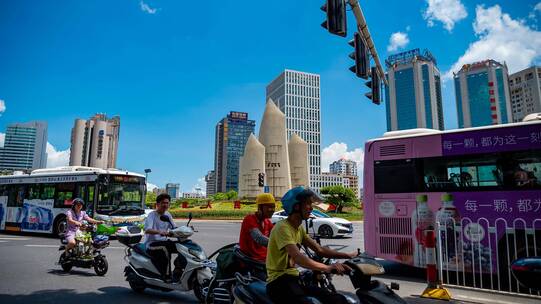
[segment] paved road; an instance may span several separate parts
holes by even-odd
[[[57,239],[38,235],[0,234],[0,303],[101,303],[170,303],[197,303],[192,293],[146,291],[142,296],[132,292],[123,276],[124,260],[124,247],[116,241],[111,241],[111,246],[104,250],[110,265],[109,271],[104,278],[96,276],[92,270],[74,268],[70,274],[63,273],[58,265],[54,265],[59,256],[58,247],[59,243]],[[213,221],[198,221],[193,223],[198,231],[193,238],[210,254],[224,245],[237,241],[240,226],[239,222]],[[453,296],[457,299],[456,303],[492,303],[496,304],[521,303],[539,303],[540,301],[522,298],[518,300],[505,296],[462,290],[452,290]],[[425,287],[421,274],[409,273],[407,277],[384,277],[383,282],[397,281],[401,286],[400,294],[410,303],[430,303],[434,302],[417,297]],[[324,240],[323,244],[347,245],[346,250],[354,250],[362,245],[362,225],[356,222],[354,238]],[[344,278],[335,278],[335,285],[342,291],[350,293],[353,289],[350,282]],[[402,267],[391,266],[395,273],[405,273]]]

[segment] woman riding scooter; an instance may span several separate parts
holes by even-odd
[[[84,201],[80,198],[75,198],[72,203],[72,207],[66,212],[67,222],[67,228],[66,232],[64,236],[67,241],[66,250],[66,255],[68,255],[71,249],[75,247],[76,243],[75,238],[77,230],[83,225],[82,221],[84,220],[92,224],[102,224],[103,221],[96,220],[87,215],[84,210]]]

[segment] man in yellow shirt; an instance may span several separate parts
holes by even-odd
[[[346,298],[339,294],[333,294],[323,289],[315,287],[309,288],[301,285],[299,281],[299,272],[296,265],[315,271],[328,272],[334,271],[339,274],[352,270],[347,266],[339,263],[327,265],[314,261],[301,253],[300,246],[305,245],[322,257],[348,259],[357,256],[357,252],[349,253],[342,253],[320,245],[309,237],[301,225],[303,221],[308,219],[313,209],[312,204],[322,199],[314,192],[306,187],[295,187],[287,192],[282,199],[282,205],[288,217],[275,225],[270,235],[267,254],[266,264],[268,277],[267,282],[267,294],[274,303],[309,303],[308,297],[313,297],[324,303],[347,303]]]

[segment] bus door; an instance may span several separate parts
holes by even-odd
[[[0,230],[4,230],[7,217],[7,205],[8,195],[7,186],[5,185],[0,185]]]
[[[23,218],[23,206],[24,198],[26,190],[26,185],[16,184],[11,185],[7,186],[7,210],[5,228],[7,230],[16,231],[20,231],[21,227],[21,223]]]
[[[95,183],[87,183],[83,184],[77,184],[76,195],[76,197],[83,199],[85,203],[85,210],[87,214],[91,217],[93,217],[95,212]]]

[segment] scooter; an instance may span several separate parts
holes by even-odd
[[[109,237],[106,235],[95,235],[96,229],[96,225],[91,225],[84,221],[83,226],[78,229],[75,236],[76,246],[67,253],[65,251],[66,246],[68,242],[62,233],[60,240],[62,245],[59,247],[59,251],[63,251],[59,259],[58,263],[65,272],[69,272],[73,267],[88,268],[93,267],[95,272],[98,276],[102,276],[106,274],[108,270],[108,263],[106,257],[101,252],[101,250],[109,246]]]
[[[537,256],[533,257],[522,258],[515,261],[511,264],[511,271],[516,280],[523,286],[527,288],[531,289],[535,291],[541,291],[541,257]]]
[[[215,268],[215,262],[208,260],[206,255],[202,248],[197,244],[189,239],[194,233],[194,229],[190,224],[192,217],[190,212],[187,224],[176,228],[167,216],[161,216],[159,220],[169,223],[172,229],[170,230],[172,237],[176,239],[175,244],[176,248],[179,253],[174,262],[175,267],[171,282],[163,280],[158,270],[151,261],[151,257],[146,251],[144,244],[140,243],[143,233],[140,228],[135,226],[129,227],[121,233],[117,233],[118,240],[127,247],[125,253],[125,259],[129,265],[124,268],[125,277],[134,292],[143,292],[146,288],[150,288],[165,291],[170,291],[174,290],[183,291],[188,291],[193,290],[196,297],[202,302],[205,297],[202,290],[208,285],[213,275],[213,271]]]
[[[370,279],[375,275],[381,275],[385,273],[384,269],[373,257],[360,253],[357,257],[345,261],[344,263],[352,269],[348,274],[360,303],[375,304],[405,304],[407,303],[392,290],[399,290],[399,284],[393,283],[389,286],[380,281]],[[266,283],[260,280],[238,274],[236,274],[237,284],[233,292],[235,303],[247,303],[245,304],[258,303],[270,304],[273,302],[267,297],[266,290]],[[337,293],[332,281],[332,275],[327,273],[322,273],[311,271],[303,271],[300,276],[300,283],[306,285],[308,284],[327,289],[330,293]],[[305,253],[313,259],[328,265],[334,263],[334,259],[324,259],[315,255],[306,248],[304,248]],[[318,303],[317,299],[307,299],[313,303]],[[346,296],[347,302],[353,302],[354,300]],[[313,227],[313,223],[307,223],[311,228]],[[315,239],[319,244],[319,238]]]

